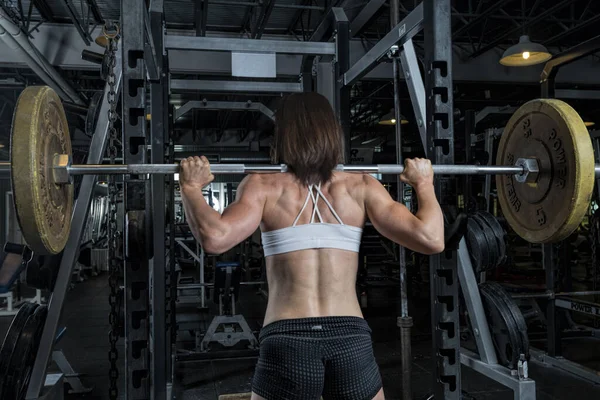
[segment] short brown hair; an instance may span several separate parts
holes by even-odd
[[[289,169],[298,179],[302,183],[307,185],[312,184],[325,183],[331,179],[334,168],[343,161],[343,137],[342,130],[335,114],[328,100],[323,96],[314,92],[307,92],[289,95],[283,98],[275,114],[275,126],[271,157],[273,162],[287,164]]]

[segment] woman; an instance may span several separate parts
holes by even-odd
[[[424,254],[440,253],[444,248],[443,217],[433,189],[433,171],[428,160],[406,160],[406,168],[400,179],[412,186],[418,198],[419,210],[414,216],[404,205],[394,201],[379,181],[367,174],[348,173],[333,171],[343,157],[343,134],[328,101],[317,93],[303,93],[286,96],[277,112],[273,148],[273,162],[288,164],[290,173],[248,175],[239,185],[235,201],[220,214],[207,205],[201,190],[214,179],[206,157],[191,157],[181,162],[180,182],[183,204],[191,230],[206,252],[220,254],[232,248],[260,228],[265,252],[269,295],[264,325],[260,334],[260,354],[253,381],[253,399],[346,399],[355,400],[384,398],[380,374],[373,353],[369,326],[363,318],[355,290],[360,240],[364,224],[368,218],[382,235],[405,247]]]

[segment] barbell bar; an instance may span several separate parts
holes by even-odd
[[[55,172],[55,183],[70,183],[67,179],[59,177],[71,177],[75,175],[117,175],[132,174],[136,175],[147,174],[176,174],[180,172],[180,164],[69,164],[60,165],[56,162],[53,168]],[[448,165],[441,164],[431,166],[435,175],[495,175],[500,174],[521,176],[529,172],[535,172],[526,167],[518,165],[508,166],[462,165]],[[288,171],[288,166],[284,164],[277,165],[261,164],[210,164],[212,174],[246,174],[269,173],[284,173]],[[340,164],[335,169],[336,171],[362,173],[383,174],[402,174],[404,170],[404,165],[390,164],[362,165],[346,165]],[[0,162],[0,169],[8,171],[10,167],[10,162]],[[600,163],[595,168],[595,175],[600,177]],[[531,159],[527,161],[534,161],[537,167],[537,161]],[[524,159],[518,159],[518,163]]]

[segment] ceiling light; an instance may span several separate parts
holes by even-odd
[[[586,127],[590,127],[595,125],[595,122],[591,121],[587,120],[589,121],[584,121],[584,123]]]
[[[508,48],[504,53],[500,61],[501,64],[507,66],[529,66],[543,63],[552,58],[551,54],[543,44],[531,42],[529,36],[524,35],[519,38],[519,43]]]
[[[382,117],[378,123],[381,125],[395,125],[397,121],[394,112],[393,108],[391,111]],[[403,125],[408,123],[408,121],[404,116],[400,115],[401,121],[401,125]]]

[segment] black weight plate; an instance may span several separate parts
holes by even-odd
[[[476,273],[484,272],[488,264],[489,266],[489,254],[486,249],[487,245],[487,242],[479,225],[472,218],[468,218],[467,225],[467,231],[466,235],[468,248],[471,256],[472,263]]]
[[[499,363],[511,369],[516,369],[520,354],[522,350],[521,338],[516,324],[509,309],[503,303],[493,290],[484,283],[479,286],[481,296],[490,332]]]
[[[499,258],[499,251],[497,246],[497,242],[494,234],[489,228],[486,222],[480,217],[476,214],[474,214],[469,217],[474,219],[476,223],[480,226],[482,234],[485,238],[487,245],[487,251],[489,254],[489,263],[485,266],[486,270],[489,270],[495,268],[498,262]]]
[[[512,298],[500,284],[496,282],[486,282],[487,287],[495,292],[498,297],[504,302],[510,311],[517,326],[521,338],[523,353],[528,361],[529,359],[529,342],[526,322],[521,311],[516,303]]]
[[[505,231],[497,219],[491,214],[487,212],[483,212],[479,211],[478,214],[488,225],[493,232],[496,238],[499,251],[500,258],[497,266],[502,265],[506,260],[506,250]]]
[[[5,380],[9,371],[11,361],[17,342],[28,319],[39,305],[32,303],[24,303],[21,307],[13,319],[0,350],[0,399],[8,398],[2,395],[5,384]]]
[[[7,377],[3,398],[18,400],[24,400],[39,346],[43,329],[47,314],[47,306],[37,306],[33,314],[28,319],[17,342]]]

